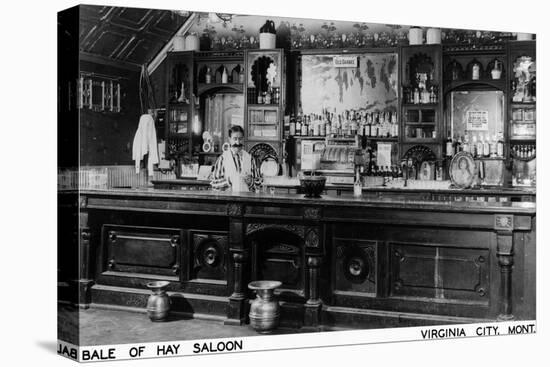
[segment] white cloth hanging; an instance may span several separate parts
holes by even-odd
[[[140,118],[139,124],[133,141],[132,157],[135,162],[136,174],[139,174],[140,168],[140,162],[148,152],[148,161],[147,168],[149,176],[153,176],[153,165],[159,163],[158,146],[154,121],[152,116],[148,114],[143,114]]]

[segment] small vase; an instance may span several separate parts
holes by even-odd
[[[250,323],[253,329],[262,334],[270,333],[278,326],[280,313],[280,309],[279,304],[274,294],[274,290],[279,287],[282,283],[278,281],[261,280],[252,282],[248,285],[249,289],[256,291],[256,299],[252,301],[250,311],[249,313]]]
[[[166,289],[170,282],[166,281],[156,281],[154,282],[147,283],[147,287],[152,290],[152,294],[149,297],[147,301],[147,313],[150,319],[155,322],[160,321],[164,321],[168,315],[170,308],[170,298],[166,293]]]
[[[494,80],[497,80],[501,78],[502,72],[502,66],[501,62],[497,59],[494,59],[492,63],[493,65],[492,69],[490,71],[491,78]]]

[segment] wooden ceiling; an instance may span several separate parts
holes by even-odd
[[[161,10],[105,6],[80,5],[80,28],[79,39],[80,51],[89,54],[107,58],[112,60],[139,65],[150,62],[183,24],[190,14],[180,14],[167,10]]]

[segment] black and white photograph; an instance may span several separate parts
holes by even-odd
[[[53,36],[48,51],[53,56],[36,72],[50,73],[56,92],[48,102],[51,154],[57,173],[49,185],[49,222],[43,240],[31,244],[47,246],[48,290],[48,336],[34,342],[37,349],[62,363],[118,361],[116,365],[183,363],[241,365],[245,363],[320,363],[324,355],[330,363],[360,361],[376,363],[410,363],[428,365],[448,359],[453,348],[460,350],[451,365],[464,365],[466,352],[496,354],[504,366],[523,361],[520,350],[533,351],[541,333],[542,236],[537,234],[537,205],[543,171],[537,172],[537,140],[541,139],[543,85],[536,78],[545,75],[541,25],[509,22],[516,17],[534,15],[536,8],[511,2],[476,8],[468,1],[450,3],[427,18],[416,18],[401,1],[369,8],[369,4],[326,3],[318,13],[307,10],[321,4],[266,8],[225,3],[96,1],[85,4],[64,3],[48,9]],[[41,96],[41,81],[25,80],[27,110]],[[469,22],[457,22],[449,13],[465,5],[480,13]],[[518,12],[508,11],[495,21],[500,7],[518,7]],[[41,166],[41,154],[34,150],[33,162]],[[349,10],[331,15],[331,6]],[[31,297],[38,309],[41,297]],[[21,111],[27,121],[36,118]],[[493,361],[487,354],[478,361]]]

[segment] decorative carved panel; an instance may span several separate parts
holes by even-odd
[[[190,231],[192,250],[192,261],[190,279],[207,279],[226,280],[227,264],[228,235],[224,233],[214,232],[202,232]]]
[[[318,228],[314,227],[306,229],[305,243],[306,247],[318,248],[320,245],[320,241],[319,237]]]
[[[495,215],[495,224],[494,226],[495,230],[512,231],[513,229],[513,215]]]
[[[305,207],[303,214],[303,218],[306,220],[318,220],[321,218],[322,214],[321,208],[315,208],[307,207],[306,209]]]
[[[244,212],[244,207],[242,206],[244,205],[231,203],[227,205],[227,212],[228,216],[236,217],[241,216],[242,216]]]
[[[292,233],[296,234],[304,240],[304,227],[290,224],[277,224],[255,223],[248,223],[246,229],[246,234],[247,236],[257,231],[269,229],[283,230]]]
[[[363,241],[351,240],[336,240],[335,245],[336,255],[334,261],[335,290],[344,291],[357,292],[358,295],[365,294],[373,296],[376,292],[376,285],[377,261],[376,257],[377,251],[377,242],[373,241]]]

